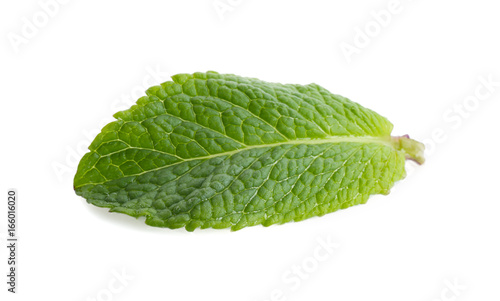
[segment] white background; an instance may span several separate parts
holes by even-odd
[[[14,296],[6,292],[7,254],[3,239],[0,251],[1,299],[6,300],[420,300],[499,300],[500,277],[499,158],[500,67],[499,8],[493,0],[458,1],[402,0],[392,5],[390,0],[364,1],[266,1],[262,0],[136,1],[70,1],[50,7],[49,18],[38,1],[2,1],[0,7],[0,85],[1,112],[0,233],[5,237],[7,188],[19,189],[19,293]],[[112,114],[131,105],[147,87],[168,80],[170,75],[210,70],[252,77],[274,82],[307,84],[314,82],[382,114],[395,124],[394,135],[408,134],[427,143],[427,162],[418,168],[408,162],[409,176],[394,187],[389,196],[375,196],[366,204],[302,222],[264,228],[257,226],[234,232],[227,230],[200,230],[193,232],[147,227],[142,221],[94,207],[73,193],[72,180],[77,163],[101,126],[112,120]],[[330,253],[325,253],[318,241],[333,241],[339,245]],[[489,92],[483,82],[489,78],[497,83]],[[115,275],[124,271],[129,279],[122,281]],[[356,53],[347,56],[342,49],[348,48]],[[36,23],[29,33],[27,22]]]

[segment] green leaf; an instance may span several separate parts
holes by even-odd
[[[146,216],[146,224],[159,227],[177,228],[184,227],[190,231],[199,228],[228,228],[235,230],[259,224],[266,226],[302,220],[366,202],[371,194],[387,194],[394,183],[405,176],[405,158],[423,163],[423,145],[406,137],[390,137],[393,126],[387,119],[341,96],[333,94],[316,84],[300,85],[270,83],[251,78],[208,72],[174,75],[173,80],[151,88],[130,109],[114,114],[117,120],[105,126],[92,143],[79,164],[74,181],[75,192],[92,204],[135,217]]]

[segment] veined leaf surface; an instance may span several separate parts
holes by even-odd
[[[119,112],[114,115],[117,120],[105,126],[92,143],[79,164],[74,181],[75,192],[92,204],[135,217],[146,216],[146,223],[152,226],[174,228],[184,227],[190,231],[199,228],[228,228],[235,230],[259,224],[266,226],[302,220],[366,202],[371,194],[387,194],[394,183],[405,176],[405,159],[412,159],[422,164],[423,145],[406,137],[391,137],[392,125],[386,118],[341,96],[333,94],[316,84],[300,85],[270,83],[251,78],[208,72],[174,75],[173,80],[151,88],[128,110]]]

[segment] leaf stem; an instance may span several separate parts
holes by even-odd
[[[393,145],[396,149],[404,152],[407,160],[412,160],[420,165],[425,162],[424,153],[425,148],[424,144],[410,138],[409,135],[405,135],[401,136],[395,136],[391,137],[391,141]]]

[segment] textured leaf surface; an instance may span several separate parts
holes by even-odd
[[[258,224],[269,225],[301,220],[365,202],[371,194],[387,194],[395,182],[403,178],[405,157],[422,162],[422,144],[405,137],[391,138],[392,125],[387,119],[343,97],[331,93],[318,85],[288,85],[264,82],[256,79],[208,72],[172,76],[173,80],[151,88],[131,109],[114,114],[117,120],[107,125],[89,147],[90,151],[81,160],[74,181],[76,193],[95,205],[136,217],[145,215],[147,225],[174,228],[184,227],[188,230],[212,227],[237,229]]]

